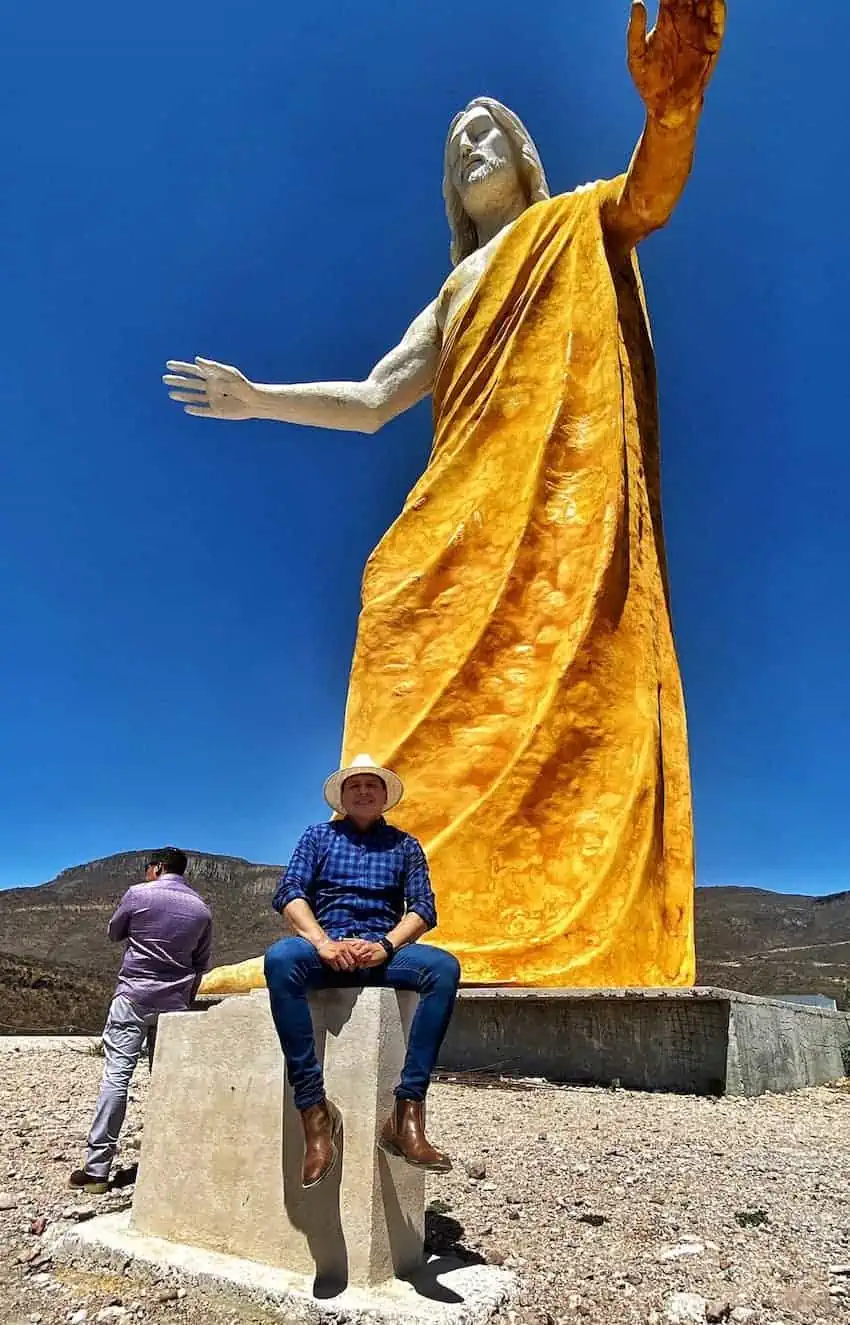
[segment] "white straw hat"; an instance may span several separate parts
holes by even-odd
[[[324,796],[331,808],[338,813],[345,814],[341,799],[343,783],[349,777],[358,774],[372,774],[379,777],[383,782],[387,793],[387,800],[384,809],[388,810],[396,806],[403,796],[403,782],[394,772],[377,764],[368,753],[356,755],[351,764],[338,770],[327,779],[324,785]]]

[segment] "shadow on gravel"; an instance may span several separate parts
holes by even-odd
[[[485,1258],[478,1252],[466,1246],[462,1240],[466,1232],[459,1221],[444,1214],[429,1210],[425,1214],[425,1251],[434,1255],[452,1257],[469,1264],[486,1264]]]
[[[110,1182],[109,1187],[110,1192],[126,1188],[135,1184],[138,1173],[138,1164],[134,1164],[126,1168],[118,1170]]]

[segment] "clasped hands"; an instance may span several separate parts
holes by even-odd
[[[336,940],[325,938],[316,945],[317,953],[324,964],[337,971],[349,971],[372,968],[384,964],[388,958],[386,950],[381,943],[354,938]]]

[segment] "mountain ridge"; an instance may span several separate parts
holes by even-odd
[[[105,934],[108,920],[125,889],[140,880],[148,851],[126,851],[68,867],[44,884],[0,890],[0,1030],[26,1022],[26,1031],[67,1029],[69,1025],[90,1033],[100,1030],[121,955]],[[850,983],[850,889],[819,897],[731,885],[715,885],[696,889],[697,983],[729,987],[750,993],[822,993],[843,1003]],[[270,908],[282,866],[213,853],[188,851],[187,879],[211,905],[214,918],[214,964],[230,964],[259,954],[285,931],[282,920]]]

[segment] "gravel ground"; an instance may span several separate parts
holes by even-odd
[[[850,1140],[850,1090],[844,1085],[752,1100],[722,1100],[580,1088],[435,1083],[429,1102],[430,1131],[457,1159],[453,1174],[429,1179],[428,1237],[431,1247],[516,1268],[523,1296],[505,1325],[638,1322],[651,1325],[706,1318],[753,1325],[850,1319],[850,1198],[847,1151]],[[78,1165],[103,1063],[80,1043],[0,1042],[0,1325],[47,1325],[114,1320],[222,1325],[266,1325],[280,1316],[181,1287],[172,1278],[153,1285],[128,1274],[86,1274],[46,1260],[41,1236],[46,1226],[129,1205],[132,1186],[118,1187],[103,1199],[77,1196],[65,1188],[69,1170]],[[120,1164],[125,1170],[138,1156],[148,1079],[141,1067],[132,1090]]]

